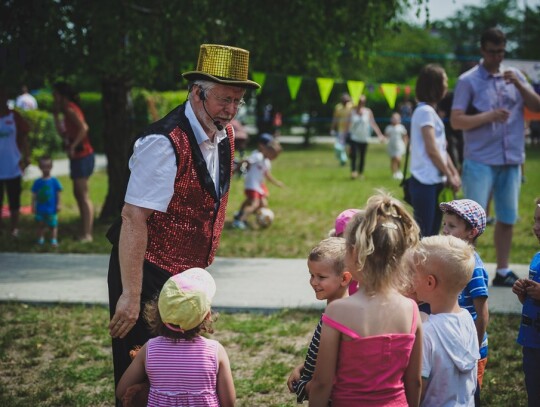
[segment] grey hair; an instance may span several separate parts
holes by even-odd
[[[216,83],[211,81],[205,80],[196,80],[194,81],[189,83],[188,87],[189,91],[188,100],[191,100],[192,94],[191,89],[192,91],[193,86],[198,86],[203,89],[211,89],[216,86]]]

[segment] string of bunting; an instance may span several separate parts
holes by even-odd
[[[378,87],[384,96],[391,110],[395,107],[397,96],[403,88],[405,95],[409,95],[411,91],[410,85],[400,85],[393,83],[380,83]],[[375,91],[375,84],[370,84],[366,86],[365,82],[356,80],[346,80],[347,88],[353,102],[357,104],[360,97],[366,89],[370,92]],[[318,77],[316,81],[321,99],[322,104],[327,103],[335,83],[342,83],[342,81],[335,80],[334,78]],[[296,100],[304,77],[295,75],[286,75],[286,80],[291,100]],[[262,86],[256,91],[258,95],[262,90],[266,80],[267,74],[259,71],[254,71],[251,78]]]

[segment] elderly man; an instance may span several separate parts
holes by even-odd
[[[144,344],[150,337],[141,315],[142,305],[157,294],[169,277],[192,267],[205,268],[213,262],[224,223],[234,154],[234,131],[230,123],[244,102],[243,97],[246,89],[257,89],[260,85],[247,79],[249,51],[227,46],[203,44],[200,49],[197,70],[182,74],[189,82],[189,96],[186,102],[152,125],[136,140],[129,163],[130,176],[121,217],[120,231],[113,226],[108,235],[113,245],[110,261],[108,279],[111,320],[108,328],[112,337],[115,378],[116,384],[131,361],[129,353],[135,346]]]
[[[455,90],[451,116],[451,124],[454,129],[463,130],[464,144],[464,160],[462,172],[462,182],[465,197],[476,201],[486,210],[491,192],[494,200],[497,221],[495,228],[494,239],[497,261],[497,272],[492,285],[512,287],[517,277],[509,268],[509,258],[513,233],[513,228],[518,216],[518,206],[521,178],[521,165],[524,161],[524,105],[534,111],[540,111],[540,96],[536,94],[523,75],[516,69],[507,69],[502,66],[505,52],[506,37],[498,28],[490,28],[484,32],[481,38],[481,53],[483,58],[478,65],[461,75]]]

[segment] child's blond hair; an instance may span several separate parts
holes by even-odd
[[[363,216],[356,216],[351,219],[345,232],[347,247],[355,257],[357,270],[362,277],[361,286],[369,293],[380,291],[392,287],[402,291],[409,287],[411,275],[402,266],[402,257],[408,247],[414,247],[418,242],[420,230],[416,222],[401,202],[384,191],[380,191],[379,193],[369,198]]]
[[[417,264],[421,264],[426,272],[435,276],[445,289],[453,293],[458,293],[462,291],[471,279],[475,266],[474,247],[465,241],[456,237],[449,235],[437,235],[422,238],[416,250],[416,256]]]
[[[308,260],[316,262],[323,261],[329,261],[332,265],[332,269],[336,274],[341,275],[345,270],[345,264],[346,246],[345,239],[338,237],[329,237],[318,243],[311,251],[308,257]]]

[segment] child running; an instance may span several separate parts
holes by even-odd
[[[236,395],[229,361],[226,351],[219,342],[200,336],[205,332],[212,333],[211,322],[211,301],[215,293],[216,288],[214,280],[206,270],[198,268],[192,268],[170,278],[163,287],[158,299],[145,305],[144,317],[155,337],[147,342],[140,350],[118,383],[116,394],[119,399],[123,397],[129,387],[148,379],[150,383],[148,406],[218,406],[223,407],[234,406]]]
[[[309,395],[309,405],[326,407],[331,398],[333,407],[378,406],[418,406],[421,388],[422,331],[416,303],[401,293],[410,286],[410,275],[401,264],[403,254],[408,247],[413,247],[418,243],[419,227],[400,201],[383,192],[368,199],[363,218],[355,217],[350,221],[345,233],[347,248],[345,267],[359,283],[359,290],[351,296],[331,302],[325,311],[318,357]]]
[[[45,242],[45,232],[47,228],[50,230],[51,236],[50,245],[55,248],[58,246],[58,219],[57,214],[60,209],[60,193],[62,190],[62,186],[56,178],[51,176],[51,172],[53,164],[52,159],[48,156],[42,156],[39,160],[38,164],[42,173],[42,177],[34,181],[32,188],[32,209],[34,213],[36,222],[38,223],[38,245],[43,245]]]
[[[258,147],[250,156],[247,160],[248,166],[245,176],[245,193],[246,197],[239,211],[235,214],[232,226],[237,229],[243,230],[247,228],[246,221],[248,217],[259,209],[268,206],[267,202],[268,190],[264,182],[265,179],[277,186],[281,187],[285,186],[282,182],[274,178],[271,173],[271,161],[277,158],[282,149],[280,143],[273,137],[270,134],[264,133],[260,136]]]
[[[479,255],[475,250],[474,254],[475,265],[472,277],[464,289],[459,295],[458,300],[460,307],[467,309],[473,318],[476,327],[480,349],[480,358],[478,362],[478,383],[475,405],[480,405],[480,394],[488,353],[488,341],[487,328],[489,320],[488,297],[488,274]],[[484,232],[486,225],[486,214],[483,208],[475,201],[468,199],[462,199],[441,203],[439,206],[443,213],[443,227],[442,231],[444,235],[450,235],[462,239],[474,247],[479,236]]]
[[[470,280],[475,266],[474,248],[464,241],[453,236],[434,235],[422,239],[415,253],[416,273],[415,289],[417,298],[430,304],[431,312],[429,316],[422,313],[424,324],[422,371],[422,407],[451,407],[462,406],[473,407],[475,403],[474,397],[477,384],[477,361],[479,357],[478,336],[474,322],[469,312],[459,306],[458,296]]]
[[[333,301],[348,296],[347,288],[351,279],[351,274],[346,270],[344,265],[346,248],[344,239],[339,237],[329,237],[321,242],[313,248],[309,255],[307,263],[310,276],[310,284],[313,289],[318,300],[326,300],[328,305]],[[297,402],[301,403],[307,399],[309,395],[310,382],[312,378],[317,358],[322,323],[321,319],[314,332],[304,363],[299,365],[293,369],[287,382],[288,387],[291,392],[295,392],[297,396]]]
[[[403,174],[400,169],[401,162],[401,158],[405,152],[406,147],[405,143],[405,139],[407,136],[407,130],[401,123],[401,118],[400,113],[394,112],[391,117],[391,124],[385,128],[385,135],[388,139],[387,152],[391,160],[391,168],[393,179],[398,180],[403,180]]]
[[[517,340],[518,344],[522,345],[523,358],[522,360],[529,407],[536,407],[540,405],[540,383],[539,379],[540,353],[540,327],[538,323],[540,314],[540,251],[534,255],[530,264],[528,279],[518,279],[514,284],[512,290],[517,296],[519,300],[523,305],[521,323]],[[535,205],[533,232],[539,243],[540,241],[540,198],[536,198]]]

